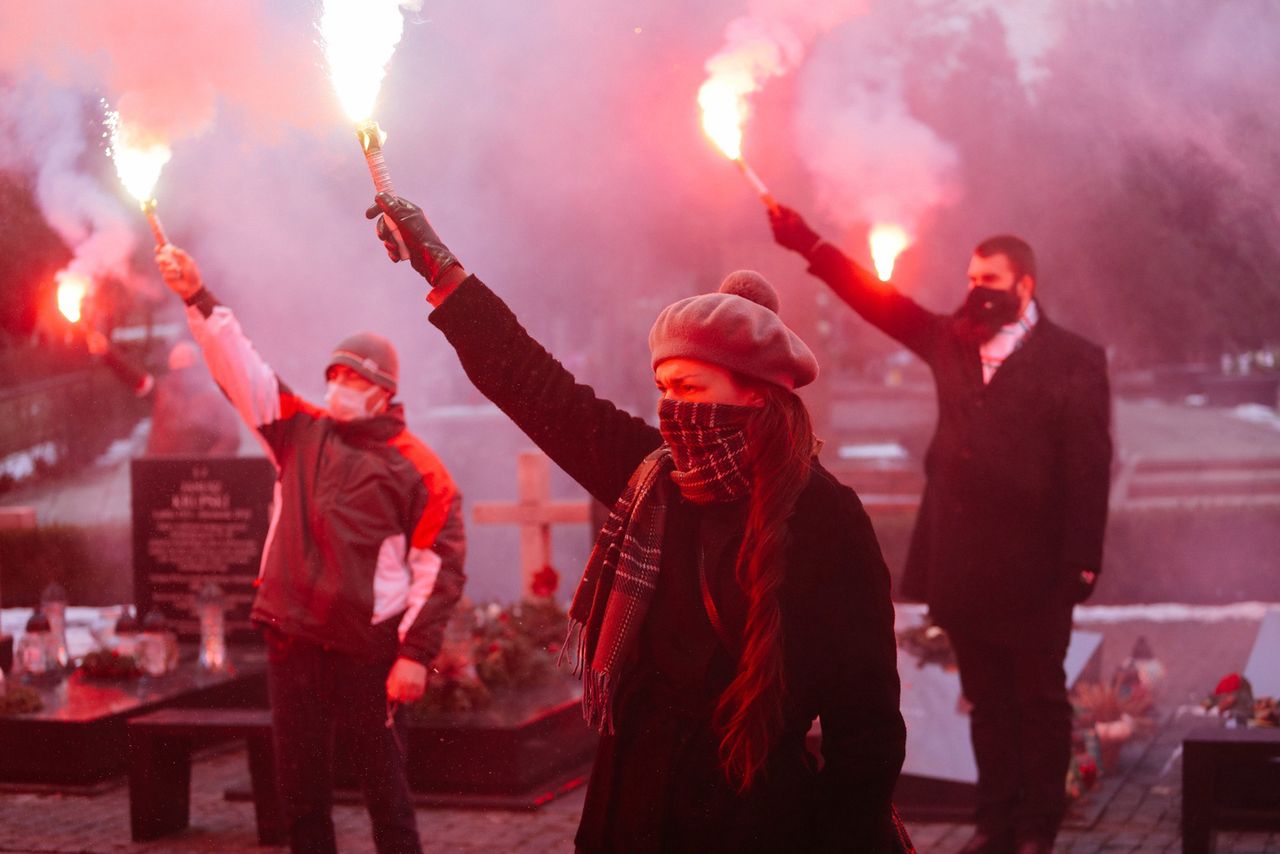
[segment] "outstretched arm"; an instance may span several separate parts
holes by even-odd
[[[86,335],[86,344],[90,353],[100,358],[103,364],[111,370],[121,382],[132,390],[137,397],[144,398],[151,394],[155,387],[155,380],[153,375],[135,366],[123,358],[113,346],[107,336],[96,330],[90,330]]]
[[[809,262],[809,272],[821,279],[846,303],[865,319],[928,361],[946,318],[925,309],[886,282],[881,282],[870,272],[854,262],[836,247],[821,238],[794,209],[779,205],[768,212],[776,243],[805,257]]]
[[[600,501],[611,506],[642,459],[662,442],[658,430],[597,396],[591,388],[582,384],[527,333],[504,302],[474,276],[470,276],[443,243],[415,204],[380,193],[367,215],[391,217],[396,223],[410,253],[411,264],[434,288],[428,299],[436,307],[429,320],[446,334],[471,382],[517,424],[551,459]],[[377,228],[393,259],[390,234],[381,218]]]
[[[321,411],[296,396],[278,377],[262,358],[245,335],[231,310],[220,303],[204,285],[197,265],[190,255],[176,246],[168,244],[156,249],[156,261],[166,285],[186,302],[188,323],[213,377],[243,420],[261,435],[277,466],[281,464],[287,436],[300,419],[320,417]]]

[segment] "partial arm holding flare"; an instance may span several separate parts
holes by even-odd
[[[188,323],[213,378],[245,423],[256,431],[274,462],[280,464],[282,450],[288,439],[289,427],[300,413],[315,419],[321,414],[318,409],[297,397],[281,380],[256,350],[241,328],[235,314],[204,287],[198,266],[188,253],[170,244],[156,249],[156,260],[166,284],[186,302]]]
[[[809,263],[809,272],[821,279],[847,304],[865,319],[927,361],[931,358],[941,328],[948,322],[946,317],[930,312],[852,260],[832,244],[820,237],[797,212],[781,204],[768,215],[776,243],[802,255]]]
[[[445,291],[441,299],[455,288],[467,275],[466,270],[437,234],[419,206],[384,192],[376,195],[375,204],[366,211],[366,218],[377,219],[376,230],[393,262],[402,259],[396,239],[396,231],[404,242],[411,265],[435,289]],[[389,224],[396,226],[394,232]]]

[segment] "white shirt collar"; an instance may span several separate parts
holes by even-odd
[[[1016,320],[1000,328],[992,338],[982,344],[979,349],[983,369],[984,383],[990,381],[1005,359],[1022,346],[1027,336],[1039,320],[1039,313],[1036,301],[1032,299],[1023,314]]]

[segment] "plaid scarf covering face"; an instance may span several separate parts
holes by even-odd
[[[583,709],[586,722],[604,732],[613,732],[612,701],[620,674],[633,650],[657,584],[666,516],[675,483],[687,499],[700,503],[735,500],[748,494],[749,482],[741,469],[746,445],[744,426],[754,408],[717,404],[662,401],[659,411],[661,431],[667,442],[645,458],[635,470],[601,530],[571,604],[569,614],[569,636],[562,651],[574,649],[574,668],[584,682]]]
[[[735,500],[749,493],[750,484],[743,470],[746,447],[745,425],[756,408],[724,404],[680,402],[664,400],[659,407],[660,431],[673,456],[675,467],[671,477],[686,499],[698,504]]]

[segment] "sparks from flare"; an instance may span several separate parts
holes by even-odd
[[[371,115],[389,62],[402,35],[404,23],[400,0],[325,0],[318,25],[333,87],[343,111],[357,125],[357,133],[377,191],[394,194],[381,148],[386,136]]]
[[[389,62],[402,35],[404,23],[401,7],[416,8],[416,4],[407,0],[325,0],[318,25],[321,42],[329,67],[331,81],[342,109],[356,125],[356,133],[377,193],[395,194],[382,149],[386,135],[371,115]],[[388,220],[387,225],[395,235],[400,259],[408,259],[408,251],[394,223]]]
[[[134,129],[125,125],[118,111],[107,109],[106,124],[109,141],[108,153],[114,162],[118,177],[125,188],[137,201],[147,218],[157,245],[161,246],[169,242],[156,213],[156,202],[154,190],[162,170],[172,156],[171,149],[163,142],[145,139]]]
[[[881,223],[874,225],[869,234],[869,241],[872,258],[878,277],[881,281],[888,281],[892,274],[897,257],[911,244],[911,238],[903,228],[895,224]]]
[[[56,274],[55,278],[57,282],[56,299],[59,312],[72,324],[78,323],[81,319],[83,302],[87,295],[89,287],[87,279],[80,274],[65,270]]]
[[[742,127],[747,115],[745,93],[755,89],[753,82],[746,89],[742,80],[735,82],[726,76],[711,76],[701,87],[698,94],[698,102],[702,112],[702,125],[705,133],[720,150],[734,163],[770,209],[777,209],[777,203],[766,186],[742,156]]]
[[[353,122],[360,123],[370,119],[387,66],[402,35],[404,23],[400,0],[325,0],[318,26],[333,86],[343,110]]]

